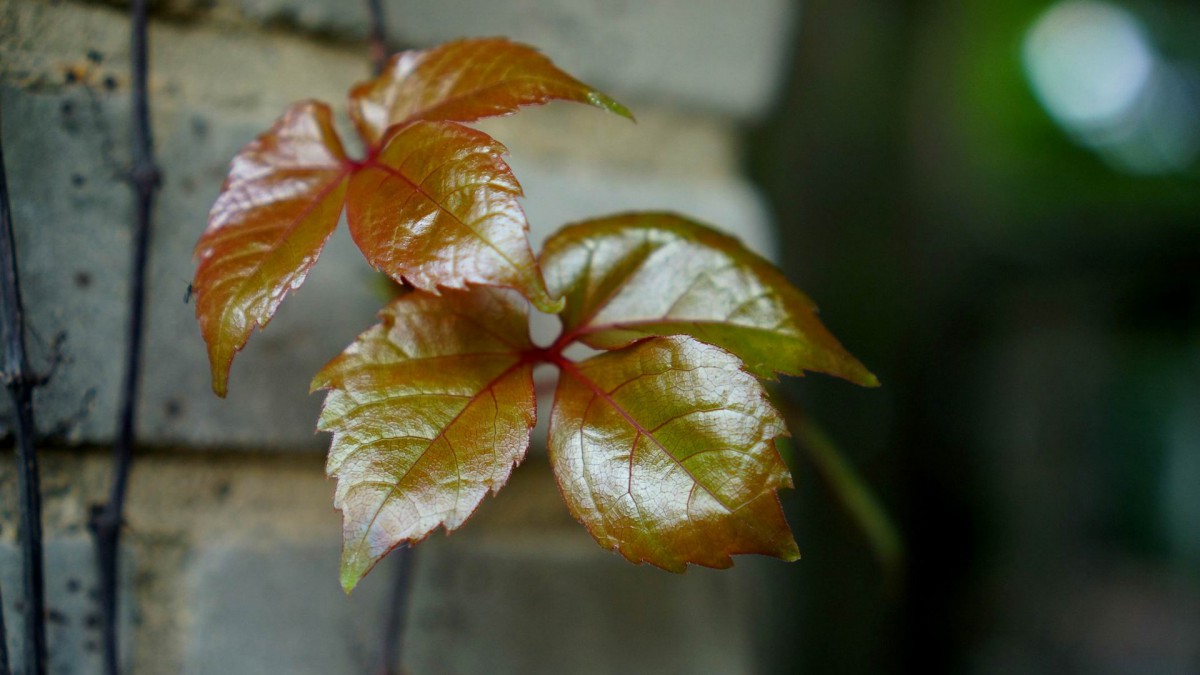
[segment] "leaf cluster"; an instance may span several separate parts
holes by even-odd
[[[690,563],[727,568],[734,553],[760,553],[794,560],[799,555],[775,493],[792,480],[774,445],[787,432],[759,380],[817,370],[872,387],[876,380],[819,322],[814,304],[768,263],[731,238],[676,214],[630,213],[571,225],[554,234],[538,257],[531,250],[520,190],[497,141],[465,123],[553,100],[579,101],[631,118],[625,107],[558,69],[535,49],[501,39],[465,40],[396,55],[381,76],[351,88],[348,111],[367,150],[362,160],[347,156],[324,102],[299,102],[236,156],[196,249],[195,310],[208,347],[214,392],[225,395],[232,360],[254,330],[267,324],[288,292],[299,287],[345,210],[351,235],[370,265],[414,289],[383,308],[379,322],[317,373],[311,388],[329,390],[317,428],[333,433],[326,471],[337,480],[335,505],[343,514],[342,584],[348,591],[392,548],[461,526],[488,493],[499,491],[527,450],[537,413],[532,371],[541,362],[560,369],[547,440],[553,469],[568,508],[602,546],[676,572]],[[548,348],[532,344],[528,330],[529,305],[560,317],[564,331]],[[576,362],[564,352],[578,342],[600,353]]]

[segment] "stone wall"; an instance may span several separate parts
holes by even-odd
[[[347,599],[336,585],[339,527],[320,461],[327,437],[312,434],[320,398],[307,395],[310,375],[368,325],[383,298],[377,280],[342,231],[334,237],[303,289],[291,296],[267,330],[254,336],[234,366],[229,399],[216,399],[209,390],[205,351],[185,292],[193,271],[190,255],[231,157],[294,100],[317,97],[340,106],[348,86],[367,76],[365,3],[347,0],[166,0],[155,4],[151,30],[151,92],[156,152],[164,171],[151,256],[145,375],[138,423],[141,442],[129,504],[124,630],[134,673],[327,673],[368,671],[374,664],[388,580],[384,565]],[[129,90],[128,22],[121,4],[0,0],[0,103],[2,128],[33,361],[47,368],[60,335],[62,357],[35,402],[44,445],[53,672],[97,673],[97,630],[89,544],[84,527],[88,505],[103,498],[109,468],[101,448],[113,435],[126,303],[132,204],[122,173],[128,162]],[[401,0],[385,3],[391,32],[401,44],[420,47],[463,35],[505,35],[540,46],[563,68],[604,89],[635,110],[637,125],[583,106],[555,105],[480,125],[510,147],[513,168],[525,188],[535,247],[561,223],[636,208],[674,209],[727,228],[768,256],[774,249],[768,215],[759,195],[740,175],[742,125],[765,114],[779,80],[794,10],[785,0],[751,2],[586,0],[463,1]],[[757,672],[765,647],[755,635],[771,614],[765,586],[783,563],[746,559],[732,572],[693,571],[681,577],[627,564],[597,547],[561,504],[543,454],[535,451],[504,492],[452,539],[437,535],[419,548],[405,659],[412,673]],[[14,480],[10,461],[0,465],[0,573],[11,637],[19,635]],[[0,404],[0,437],[10,432],[7,404]]]

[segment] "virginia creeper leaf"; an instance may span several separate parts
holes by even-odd
[[[550,292],[566,299],[566,310],[560,315],[567,335],[598,349],[618,349],[646,336],[683,334],[726,349],[741,358],[749,371],[762,378],[773,378],[776,372],[801,376],[806,369],[828,373],[867,386],[878,386],[876,378],[835,339],[817,318],[815,305],[767,261],[745,248],[738,240],[677,215],[665,213],[640,213],[607,217],[568,226],[547,240],[541,258]]]
[[[226,393],[229,370],[234,354],[244,346],[252,332],[268,323],[286,294],[300,286],[338,221],[346,188],[349,164],[332,123],[330,107],[320,102],[308,101],[293,104],[269,130],[243,148],[232,161],[227,178],[209,216],[207,227],[194,250],[198,265],[193,285],[198,321],[208,346],[213,390],[221,397]]]
[[[567,100],[590,104],[632,119],[628,109],[607,96],[561,71],[547,58],[534,48],[500,38],[453,41],[425,51],[407,51],[395,55],[381,75],[354,87],[350,93],[350,115],[367,145],[377,145],[392,125],[419,120],[445,120],[468,122],[487,117],[513,113],[521,106],[542,104],[552,100]]]
[[[648,339],[618,351],[607,352],[576,364],[564,361],[549,428],[549,449],[554,471],[570,510],[604,548],[616,549],[632,562],[646,561],[670,571],[683,571],[688,563],[720,568],[732,566],[731,554],[758,553],[794,560],[799,555],[775,493],[778,488],[792,486],[791,478],[773,443],[786,432],[782,420],[766,400],[761,384],[729,352],[684,336]]]
[[[439,296],[411,292],[395,300],[381,312],[382,323],[370,328],[315,376],[312,389],[329,389],[317,429],[334,433],[326,470],[337,482],[335,505],[343,514],[342,584],[348,593],[376,562],[399,544],[419,542],[440,525],[448,532],[462,525],[489,491],[498,492],[524,454],[537,415],[531,364],[521,353],[529,348],[527,302],[510,291],[480,287],[465,292],[451,291]]]
[[[394,131],[378,156],[362,166],[351,179],[347,199],[348,224],[354,240],[372,265],[398,280],[410,282],[416,288],[436,293],[439,287],[462,288],[469,284],[495,285],[519,289],[541,310],[553,313],[563,305],[550,298],[529,245],[527,220],[518,200],[523,191],[506,163],[499,157],[506,149],[485,133],[451,122],[418,122]]]

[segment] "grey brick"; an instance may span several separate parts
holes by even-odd
[[[793,4],[783,0],[755,0],[751,2],[728,2],[721,0],[660,0],[634,3],[628,0],[522,0],[498,3],[488,0],[395,0],[384,3],[390,33],[406,44],[424,46],[461,37],[502,35],[538,46],[570,72],[617,95],[629,95],[641,100],[674,100],[683,105],[696,105],[738,116],[755,116],[767,107],[780,78],[792,21]],[[348,3],[337,0],[234,0],[246,15],[262,21],[294,25],[310,31],[337,34],[359,39],[366,35],[365,3]]]
[[[265,675],[286,672],[298,675],[371,672],[381,631],[376,626],[383,616],[386,579],[370,579],[361,592],[346,598],[337,583],[338,548],[327,541],[322,544],[276,543],[267,547],[250,544],[212,546],[199,553],[189,576],[192,626],[185,650],[184,675]]]
[[[745,591],[754,570],[723,572],[693,570],[683,577],[629,564],[615,556],[602,554],[580,527],[577,532],[498,537],[457,535],[452,540],[438,536],[418,547],[416,576],[404,643],[409,671],[426,675],[600,673],[751,673]],[[253,675],[283,672],[305,674],[369,672],[376,662],[391,568],[386,561],[347,598],[336,584],[338,550],[328,543],[215,546],[200,553],[192,571],[191,606],[194,618],[183,672],[189,675]]]
[[[618,673],[736,674],[753,672],[748,591],[755,579],[751,564],[723,572],[695,569],[681,576],[642,566],[633,566],[613,554],[600,554],[582,527],[556,536],[459,539],[439,541],[422,551],[407,640],[411,672],[431,675],[485,673],[571,673],[579,675]]]
[[[83,536],[49,539],[45,545],[48,663],[50,675],[85,675],[103,671],[93,548],[91,541]],[[19,608],[25,603],[21,579],[21,552],[15,542],[0,542],[0,585],[4,592],[4,610],[9,636],[9,651],[15,672],[24,672],[23,636],[24,626],[23,615]],[[118,633],[123,636],[122,660],[127,663],[132,643],[130,639],[135,611],[130,591],[132,574],[128,551],[124,551],[120,598]]]

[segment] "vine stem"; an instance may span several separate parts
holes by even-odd
[[[385,610],[378,671],[379,675],[397,675],[401,672],[403,636],[407,615],[415,557],[411,547],[405,546],[396,550],[389,556],[392,560],[392,586]],[[380,76],[386,66],[390,52],[383,7],[383,0],[366,0],[369,14],[368,47],[373,73]],[[378,149],[372,148],[365,162],[372,162]]]
[[[777,400],[798,445],[802,448],[832,492],[862,533],[879,565],[889,592],[898,593],[902,584],[906,558],[904,543],[898,529],[866,481],[853,467],[844,453],[819,424],[786,397],[778,397],[784,400]]]
[[[10,663],[7,646],[7,633],[4,620],[3,609],[3,596],[0,591],[0,675],[11,675]]]
[[[392,585],[385,614],[383,638],[378,671],[379,675],[399,675],[402,671],[402,658],[403,636],[405,629],[415,561],[412,548],[408,546],[404,546],[392,552]]]
[[[381,74],[387,63],[389,56],[389,51],[382,0],[367,0],[369,15],[369,22],[368,41],[370,57],[375,75]]]
[[[25,627],[24,661],[27,672],[37,675],[46,673],[46,648],[44,574],[44,560],[42,536],[40,483],[34,440],[36,430],[32,404],[32,393],[38,379],[31,373],[25,347],[23,310],[21,299],[11,210],[3,161],[3,151],[0,145],[0,269],[0,297],[3,309],[2,325],[4,357],[2,378],[11,398],[16,420],[16,439],[20,511],[20,530],[22,547]]]
[[[113,477],[108,502],[93,509],[90,525],[95,540],[97,569],[99,580],[102,637],[105,671],[109,675],[116,675],[119,671],[117,621],[117,596],[120,534],[135,439],[136,411],[144,329],[145,283],[154,198],[160,183],[160,172],[154,157],[147,87],[148,60],[147,55],[147,0],[134,0],[131,6],[132,126],[132,164],[129,178],[135,192],[134,250],[132,262],[125,363],[114,453]]]

